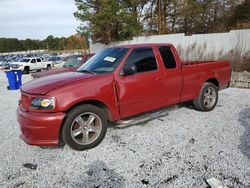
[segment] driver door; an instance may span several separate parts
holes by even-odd
[[[151,47],[144,47],[142,48],[137,48],[132,51],[125,62],[124,66],[128,66],[130,64],[134,64],[137,69],[137,73],[132,75],[124,76],[118,76],[115,78],[116,84],[117,94],[119,102],[120,112],[122,118],[137,114],[154,109],[158,108],[162,104],[159,104],[159,100],[162,96],[162,87],[164,83],[162,81],[162,71],[155,57],[155,50]]]
[[[30,60],[30,70],[34,70],[38,68],[37,66],[37,62],[35,58],[34,58]]]
[[[44,64],[40,58],[37,58],[36,61],[37,61],[36,65],[36,69],[41,69],[45,68],[45,62]]]

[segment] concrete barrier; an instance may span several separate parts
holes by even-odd
[[[250,72],[249,72],[243,71],[245,72],[233,72],[231,78],[231,82],[230,86],[232,87],[243,88],[250,88]]]

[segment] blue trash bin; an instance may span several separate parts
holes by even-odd
[[[22,74],[21,70],[10,70],[12,71],[7,71],[5,72],[8,79],[9,86],[7,88],[10,90],[17,90],[21,87],[22,83]]]
[[[17,77],[18,89],[21,87],[22,83],[22,71],[21,70],[17,70],[16,73],[17,73]]]

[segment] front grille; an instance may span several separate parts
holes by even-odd
[[[11,68],[14,69],[18,69],[19,67],[19,65],[17,64],[11,64]]]

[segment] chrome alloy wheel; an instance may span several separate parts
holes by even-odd
[[[216,97],[217,97],[215,88],[211,87],[208,87],[204,93],[204,96],[203,103],[206,108],[210,108],[214,105],[216,101]]]
[[[91,112],[85,112],[76,117],[72,124],[71,123],[71,128],[70,130],[72,139],[77,143],[81,145],[86,145],[90,144],[96,140],[99,136],[101,132],[102,128],[102,123],[100,117],[95,114]]]

